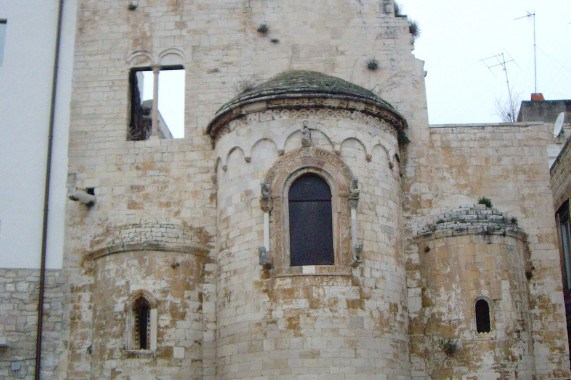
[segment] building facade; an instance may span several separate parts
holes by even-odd
[[[140,0],[127,2],[80,0],[78,9],[69,133],[65,238],[61,275],[64,304],[61,330],[49,336],[63,343],[50,377],[76,379],[138,378],[207,379],[276,379],[569,378],[570,374],[563,299],[549,171],[548,145],[553,143],[550,124],[533,122],[491,125],[428,125],[423,63],[412,54],[414,40],[408,18],[395,14],[393,1],[169,1]],[[161,103],[178,103],[165,79],[172,70],[184,73],[184,138],[172,138],[160,129],[172,125]],[[152,84],[152,98],[144,98],[141,82],[146,74]]]

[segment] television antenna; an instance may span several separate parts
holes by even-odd
[[[532,13],[528,11],[526,11],[527,13],[528,14],[514,19],[515,20],[532,17],[533,19],[533,37],[534,45],[533,43],[534,51],[534,92],[537,93],[537,61],[536,56],[537,58],[536,51],[536,15],[535,11]]]
[[[508,92],[508,96],[509,104],[511,105],[513,104],[512,99],[511,89],[509,84],[509,80],[507,70],[507,63],[514,62],[515,64],[515,59],[511,58],[506,62],[504,53],[499,54],[482,59],[481,60],[493,74],[492,68],[496,67],[501,66],[505,74],[507,88]],[[491,60],[495,60],[496,64],[487,64]]]

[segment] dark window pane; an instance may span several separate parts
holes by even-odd
[[[490,325],[490,314],[488,302],[484,300],[478,300],[475,307],[476,315],[477,332],[481,333],[486,332],[490,332],[491,328]]]
[[[289,201],[315,201],[319,200],[330,201],[331,197],[331,192],[327,183],[319,176],[312,174],[306,174],[299,177],[291,186],[289,192]]]
[[[307,174],[298,178],[292,185],[289,192],[290,258],[290,266],[315,265],[334,265],[332,224],[331,193],[326,182],[318,176],[311,174]]]

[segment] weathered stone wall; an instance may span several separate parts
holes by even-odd
[[[202,379],[202,300],[203,266],[202,259],[194,254],[152,250],[119,252],[96,259],[93,265],[95,280],[93,288],[93,323],[92,344],[91,349],[91,379],[106,379],[120,377],[182,377],[193,379]],[[128,299],[139,291],[148,292],[157,302],[158,327],[157,332],[157,348],[155,352],[141,351],[129,346],[128,338],[128,314],[132,309]]]
[[[558,157],[551,168],[551,189],[553,193],[553,199],[554,209],[558,210],[565,201],[568,200],[571,195],[571,156],[569,139],[566,144],[565,144]]]
[[[411,311],[419,313],[411,327],[413,355],[426,357],[426,374],[431,378],[459,378],[463,376],[477,378],[533,378],[533,362],[529,308],[529,295],[526,273],[533,275],[528,262],[528,251],[524,234],[517,226],[517,221],[482,204],[456,209],[439,217],[436,223],[423,230],[417,239],[420,256],[421,298]],[[480,298],[489,304],[490,310],[490,332],[477,332],[475,305]]]
[[[398,150],[395,130],[383,122],[355,112],[304,109],[296,111],[260,112],[232,122],[228,132],[217,140],[218,172],[219,272],[217,317],[218,321],[218,377],[223,378],[254,378],[262,375],[271,378],[292,378],[311,373],[317,378],[337,378],[368,379],[376,376],[409,377],[405,271],[400,249],[400,179],[395,155]],[[314,171],[328,179],[333,192],[335,265],[328,266],[290,267],[287,245],[287,221],[284,202],[288,179],[301,169]],[[349,182],[358,176],[361,191],[357,212],[358,234],[363,245],[363,262],[352,269],[351,232],[349,213]],[[274,267],[266,270],[258,264],[258,247],[264,244],[263,209],[260,205],[260,182],[267,182],[270,188],[271,224],[269,253]],[[311,132],[312,147],[302,148],[301,131],[304,121]]]
[[[40,270],[22,269],[1,269],[0,274],[0,337],[6,338],[7,349],[0,349],[0,377],[7,379],[33,379],[35,368],[37,315]],[[42,355],[42,376],[46,378],[57,378],[56,374],[61,373],[58,367],[58,359],[66,347],[66,335],[63,312],[65,285],[62,274],[60,270],[46,270]]]
[[[227,354],[216,351],[216,328],[222,326],[216,315],[216,295],[225,296],[217,285],[231,282],[237,294],[245,294],[253,282],[238,283],[240,279],[252,280],[240,272],[236,278],[221,277],[214,252],[226,249],[216,245],[217,228],[230,228],[216,214],[217,203],[227,201],[217,196],[216,163],[211,140],[204,132],[216,109],[246,87],[291,69],[310,69],[338,76],[376,92],[405,114],[410,124],[425,125],[427,119],[422,64],[410,53],[413,48],[406,18],[394,17],[392,1],[309,2],[300,0],[273,3],[246,0],[216,1],[181,1],[168,3],[152,0],[140,0],[136,10],[129,10],[127,4],[114,1],[82,0],[79,5],[69,148],[69,187],[94,188],[97,203],[91,208],[75,203],[68,203],[66,238],[65,269],[70,279],[69,317],[70,323],[70,345],[68,358],[68,376],[78,379],[89,378],[94,371],[88,349],[96,338],[97,309],[102,297],[98,295],[94,268],[85,259],[96,251],[118,248],[111,238],[118,231],[113,227],[137,224],[184,224],[194,231],[192,241],[213,250],[205,257],[203,293],[203,378],[231,376],[216,374],[216,363],[223,368],[224,362],[216,359]],[[132,67],[181,63],[186,70],[185,119],[185,138],[180,140],[126,141],[129,121],[128,74]],[[399,202],[394,153],[370,145],[366,135],[358,137],[359,141],[341,139],[338,135],[335,150],[340,150],[361,177],[359,166],[377,166],[384,185],[374,189],[368,179],[363,178],[373,198],[385,197],[391,201],[381,218],[371,204],[361,228],[365,246],[383,236],[383,247],[391,247],[385,258],[400,269],[394,250],[398,243],[398,222],[394,219]],[[247,195],[243,203],[253,210],[241,210],[245,219],[232,219],[236,224],[231,238],[240,240],[239,250],[245,251],[244,265],[258,271],[256,254],[261,211],[247,202],[257,202],[258,192]],[[402,267],[397,276],[385,279],[393,294],[390,302],[392,313],[399,317],[393,321],[398,331],[398,360],[386,353],[386,361],[395,360],[394,374],[406,367],[406,314],[403,289],[404,275]],[[251,148],[252,166],[257,167],[247,188],[259,190],[259,180],[277,157],[274,143],[262,140]],[[239,176],[242,169],[235,170],[237,150],[220,158],[232,176]],[[233,314],[224,314],[223,299],[217,302],[219,315],[235,324],[243,323]],[[258,365],[259,361],[252,352],[243,365]],[[378,71],[367,70],[367,60],[378,61]],[[261,24],[268,25],[269,33],[264,35],[256,31]],[[385,220],[382,234],[372,220]],[[360,163],[360,157],[372,156],[372,163]],[[352,283],[349,298],[359,298]],[[155,247],[157,237],[145,240]],[[287,143],[299,148],[298,142],[293,139]],[[387,161],[393,162],[395,169],[389,171]],[[280,149],[292,150],[289,144]]]
[[[194,378],[203,378],[203,353],[202,348],[204,324],[203,314],[208,314],[203,307],[205,292],[202,286],[205,282],[204,271],[210,238],[204,230],[179,223],[153,222],[149,220],[116,225],[99,226],[100,230],[97,235],[91,235],[92,248],[83,255],[77,272],[69,275],[73,280],[70,293],[70,343],[68,376],[75,378],[110,378],[118,376],[156,376],[162,373],[175,377],[183,373]],[[157,349],[152,352],[142,352],[131,348],[127,340],[128,298],[139,291],[147,292],[156,300],[158,317],[157,340]],[[213,318],[206,316],[207,322]]]
[[[568,378],[567,340],[564,333],[565,329],[564,309],[551,194],[549,187],[549,172],[546,146],[552,141],[550,126],[546,125],[513,124],[515,125],[450,126],[434,127],[424,130],[412,130],[404,178],[405,212],[409,237],[415,236],[420,228],[436,221],[439,215],[463,205],[476,203],[479,197],[485,196],[491,199],[494,207],[518,219],[518,224],[527,235],[530,254],[530,265],[534,267],[533,275],[529,282],[531,330],[535,371],[540,378]],[[408,260],[409,305],[422,305],[422,272],[431,269],[422,267],[423,263],[431,264],[423,259],[416,244],[408,244],[406,248]],[[411,359],[413,363],[413,376],[421,378],[426,376],[426,358],[422,352],[415,352]],[[411,327],[417,325],[421,309],[410,306]],[[465,368],[466,374],[476,369],[477,362]],[[463,272],[458,269],[457,276],[462,276]]]
[[[271,2],[252,0],[162,2],[157,0],[139,0],[131,11],[125,3],[109,0],[81,0],[79,4],[69,149],[69,187],[94,188],[97,203],[91,208],[69,202],[67,212],[65,271],[71,284],[67,310],[70,326],[67,377],[77,379],[112,376],[111,367],[117,365],[133,376],[147,359],[134,358],[116,359],[119,329],[101,329],[105,317],[118,318],[131,285],[156,288],[158,305],[175,305],[172,312],[181,312],[182,299],[163,290],[164,284],[177,278],[153,278],[156,252],[160,251],[161,268],[172,258],[188,260],[189,278],[204,277],[201,291],[194,289],[183,297],[202,297],[202,316],[194,303],[188,306],[183,321],[193,320],[190,336],[198,339],[195,324],[202,323],[202,368],[192,361],[199,356],[188,340],[179,343],[166,338],[179,328],[167,322],[157,353],[165,354],[152,371],[175,365],[173,371],[192,368],[195,376],[206,378],[249,378],[264,373],[273,378],[311,372],[323,377],[337,376],[333,371],[359,376],[409,377],[407,307],[418,302],[421,292],[421,262],[417,245],[408,240],[403,248],[402,236],[412,239],[420,228],[449,209],[474,202],[480,196],[489,196],[497,208],[516,217],[527,236],[535,273],[530,281],[530,309],[534,362],[539,378],[568,377],[561,291],[545,149],[550,131],[539,125],[492,126],[464,128],[428,128],[422,63],[414,58],[407,19],[393,16],[392,1],[304,1]],[[304,119],[312,123],[314,148],[338,157],[361,182],[361,199],[357,215],[364,260],[361,266],[319,276],[274,275],[258,266],[257,250],[263,237],[263,213],[259,205],[259,186],[276,160],[301,148],[300,124]],[[397,108],[408,122],[411,142],[406,156],[396,148],[396,137],[357,112],[330,114],[321,110],[313,113],[259,112],[231,122],[229,133],[220,137],[214,150],[212,139],[204,133],[217,108],[244,88],[291,69],[317,70],[371,89]],[[180,64],[186,69],[185,139],[175,140],[126,141],[129,121],[129,70],[134,67]],[[412,355],[413,377],[426,377],[425,356]],[[192,358],[191,363],[178,361],[173,352],[176,345]],[[183,227],[177,238],[159,229],[167,225]],[[339,247],[346,247],[347,227],[338,231]],[[379,70],[367,70],[367,61],[376,59]],[[125,284],[110,273],[126,273]],[[262,23],[268,26],[268,34],[256,32]],[[404,201],[405,221],[401,220],[400,203]],[[268,360],[260,360],[260,352],[270,352]],[[162,314],[174,322],[170,308]],[[194,254],[206,255],[200,265]],[[133,261],[138,271],[125,267]],[[419,312],[411,313],[413,325]],[[108,337],[113,346],[103,347]],[[403,178],[401,194],[399,173]]]

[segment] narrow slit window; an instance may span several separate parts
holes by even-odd
[[[131,69],[129,77],[130,91],[130,119],[128,139],[132,141],[146,140],[153,136],[157,136],[162,139],[184,138],[185,84],[185,70],[180,66],[170,66],[168,67],[152,67]]]
[[[150,349],[150,333],[151,323],[150,319],[151,315],[151,310],[149,302],[144,298],[142,297],[137,299],[133,306],[133,318],[134,322],[133,326],[134,330],[133,332],[134,344],[135,349],[144,350]]]
[[[478,333],[486,333],[491,331],[490,314],[490,310],[488,302],[485,300],[481,299],[476,302],[475,308],[476,320],[476,327]]]
[[[319,176],[311,173],[302,175],[293,182],[288,193],[290,245],[290,266],[314,265],[334,265],[333,233],[332,220],[331,191],[329,185]]]
[[[0,19],[0,66],[2,66],[3,62],[5,46],[5,40],[7,25],[7,20],[5,19]]]

